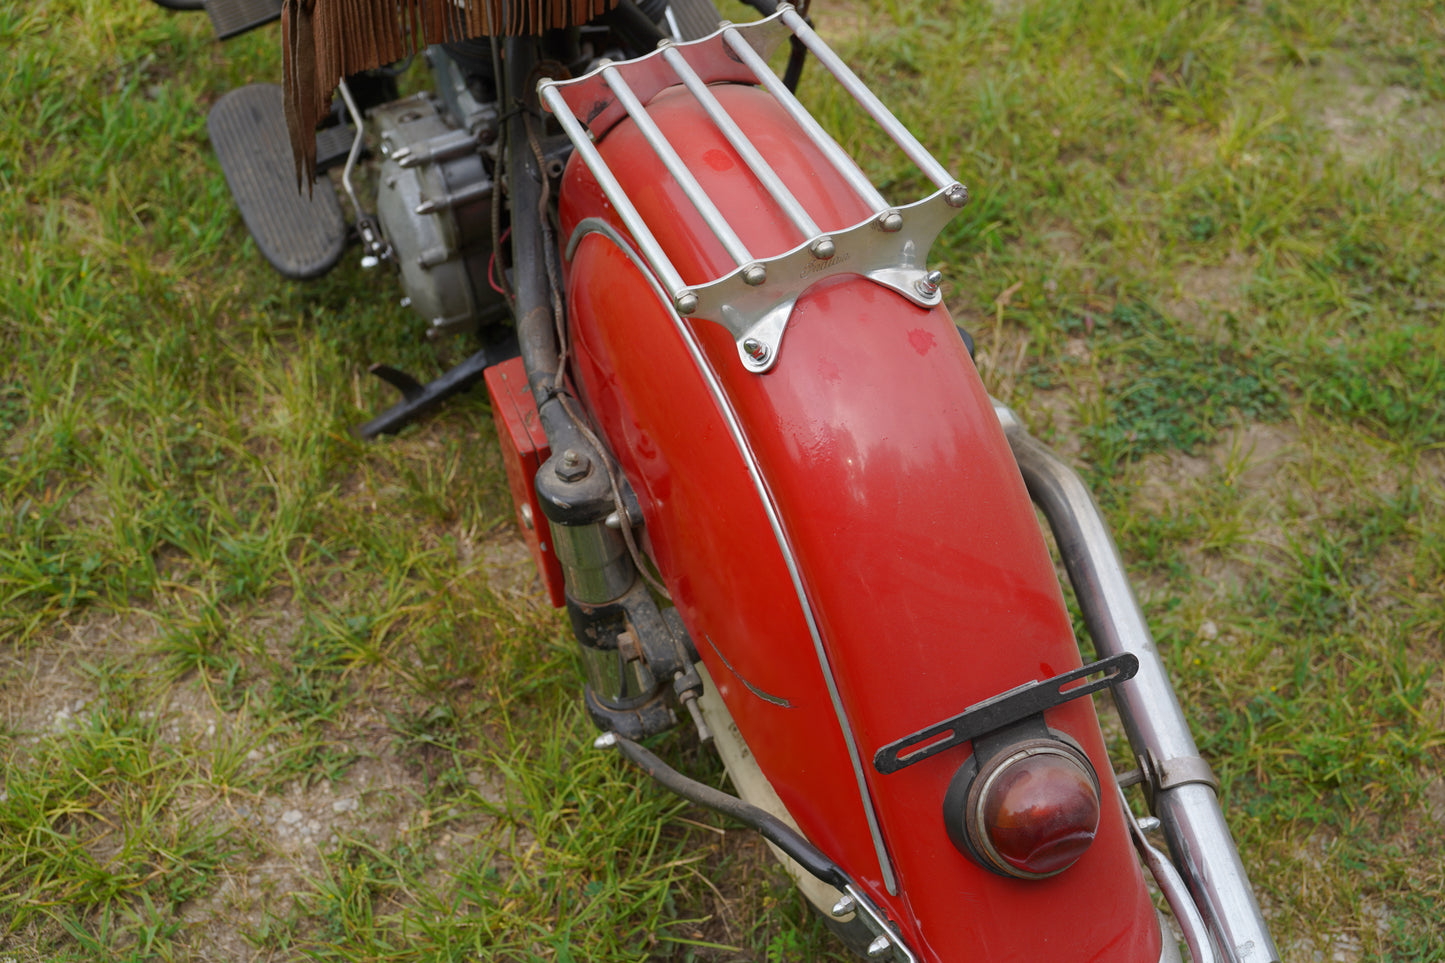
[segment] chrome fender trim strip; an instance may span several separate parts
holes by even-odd
[[[616,245],[642,272],[666,309],[726,423],[730,434],[746,466],[783,558],[804,617],[837,720],[846,744],[863,808],[886,890],[891,895],[899,894],[897,880],[883,840],[876,812],[866,780],[862,758],[839,692],[818,625],[796,558],[769,488],[735,411],[717,379],[692,331],[674,307],[671,299],[650,270],[641,255],[608,223],[596,218],[585,218],[576,226],[566,248],[566,257],[570,261],[583,237],[589,234],[601,235]]]

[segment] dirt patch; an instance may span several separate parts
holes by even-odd
[[[1351,166],[1361,166],[1391,157],[1403,142],[1438,144],[1445,115],[1445,108],[1409,87],[1385,82],[1383,65],[1351,62],[1338,55],[1328,55],[1311,72],[1306,110],[1315,116],[1344,161]],[[1421,185],[1439,197],[1440,184]]]
[[[1378,87],[1345,81],[1340,84],[1339,97],[1321,109],[1321,120],[1336,147],[1347,162],[1359,165],[1380,156],[1388,147],[1393,130],[1399,122],[1400,116],[1414,98],[1410,89],[1400,86]]]
[[[817,30],[828,44],[841,47],[878,30],[878,13],[864,6],[856,0],[829,0],[826,4],[818,4],[809,15],[815,20]]]
[[[1143,458],[1137,471],[1142,477],[1137,489],[1136,507],[1158,514],[1170,510],[1171,506],[1188,500],[1201,483],[1212,475],[1216,467],[1212,457],[1193,456],[1178,452],[1167,452]]]
[[[67,741],[74,729],[84,736],[97,711],[134,724],[137,753],[149,753],[164,772],[154,789],[157,822],[197,828],[221,850],[200,895],[180,907],[195,958],[247,961],[277,958],[263,934],[280,922],[312,917],[327,879],[352,851],[386,853],[398,845],[421,854],[424,884],[444,892],[457,866],[486,859],[502,875],[513,871],[507,852],[524,852],[536,842],[521,826],[499,827],[495,815],[513,807],[500,775],[479,764],[459,774],[453,753],[398,735],[395,719],[422,718],[435,699],[374,665],[350,667],[348,684],[338,683],[332,698],[345,701],[310,720],[295,721],[271,703],[268,689],[293,683],[262,670],[266,663],[292,666],[306,611],[286,590],[224,615],[224,635],[213,650],[242,666],[236,681],[208,662],[205,674],[176,670],[160,626],[184,623],[189,597],[157,597],[150,612],[109,613],[93,609],[53,628],[42,642],[26,647],[0,646],[0,729],[21,755],[43,753],[49,740]],[[508,525],[455,533],[463,563],[489,591],[510,606],[550,610],[524,543]],[[325,725],[336,759],[292,779],[297,751],[308,750],[317,725]],[[91,801],[100,831],[86,850],[102,866],[129,837],[108,830],[106,801]],[[0,940],[0,961],[11,949],[19,960],[58,937],[44,924]],[[13,791],[32,773],[11,773]],[[0,774],[0,803],[6,799],[6,774]],[[366,690],[364,700],[350,697],[352,687]],[[438,789],[442,775],[457,784]]]
[[[1260,567],[1286,563],[1288,544],[1279,515],[1283,489],[1291,483],[1293,461],[1304,453],[1298,431],[1292,424],[1247,424],[1196,455],[1172,451],[1145,457],[1128,469],[1126,481],[1137,494],[1134,507],[1161,518],[1197,510],[1208,518],[1208,525],[1194,539],[1178,544],[1181,562],[1220,598],[1236,594],[1258,577]],[[1199,637],[1208,642],[1219,636],[1221,629],[1206,619],[1199,629]]]
[[[243,961],[262,959],[246,935],[263,932],[269,919],[315,908],[303,904],[302,894],[313,896],[328,873],[326,856],[353,839],[385,852],[397,839],[424,832],[434,820],[451,818],[456,813],[433,813],[420,803],[415,776],[394,753],[384,751],[355,763],[341,780],[305,785],[297,781],[281,792],[250,799],[231,798],[216,817],[236,827],[231,836],[245,839],[253,856],[248,862],[233,862],[222,879],[204,897],[185,904],[179,913],[192,930],[194,945],[207,948],[209,958]],[[442,857],[458,831],[441,835],[436,856]],[[480,833],[482,820],[471,818],[470,835]],[[494,788],[479,777],[489,794]]]
[[[457,538],[459,558],[466,566],[478,566],[485,575],[486,584],[493,594],[510,599],[544,604],[542,583],[528,546],[509,521],[501,531],[492,530],[484,539],[478,539],[473,533],[458,529]]]
[[[92,669],[110,656],[125,652],[154,636],[156,623],[150,615],[140,612],[89,618],[58,627],[51,642],[37,648],[18,649],[7,645],[0,650],[0,725],[14,732],[36,735],[73,725],[77,716],[99,695],[100,681]]]
[[[1300,432],[1295,425],[1288,423],[1260,424],[1248,424],[1228,439],[1216,445],[1211,454],[1211,459],[1221,466],[1234,484],[1247,491],[1260,491],[1268,487],[1284,466],[1298,457],[1302,449]]]
[[[1084,249],[1084,240],[1072,225],[1059,221],[1044,224],[1037,235],[1047,252],[1063,263],[1073,264],[1078,262]]]
[[[1248,287],[1255,269],[1254,260],[1234,251],[1221,263],[1186,266],[1175,273],[1175,294],[1163,306],[1165,313],[1180,320],[1202,336],[1219,339],[1223,327],[1219,322],[1224,315],[1242,315],[1248,307]]]
[[[996,17],[1004,18],[1013,18],[1019,16],[1027,5],[1027,0],[988,0],[989,6]]]

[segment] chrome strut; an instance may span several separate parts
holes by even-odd
[[[1138,674],[1112,690],[1129,739],[1147,783],[1153,810],[1160,819],[1169,848],[1207,925],[1230,963],[1278,963],[1280,957],[1252,890],[1220,808],[1212,772],[1201,757],[1127,577],[1106,522],[1079,475],[1030,434],[1012,410],[996,401],[994,406],[1030,494],[1049,522],[1099,657],[1131,653],[1139,659]]]

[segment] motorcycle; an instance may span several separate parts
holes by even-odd
[[[756,828],[842,940],[869,958],[901,961],[1180,960],[1174,932],[1150,899],[1146,868],[1195,962],[1279,960],[1218,804],[1214,777],[1196,747],[1102,516],[1078,476],[985,391],[927,260],[933,242],[969,194],[788,4],[757,3],[764,18],[743,26],[720,21],[709,1],[337,5],[285,2],[287,84],[244,87],[216,103],[208,124],[229,183],[260,250],[288,278],[323,275],[355,239],[368,265],[390,265],[432,335],[476,331],[485,346],[428,385],[386,365],[373,367],[404,399],[358,430],[368,438],[395,431],[458,391],[486,382],[520,527],[553,605],[566,609],[587,671],[582,693],[602,750],[613,750],[669,790]],[[792,92],[809,56],[905,154],[933,190],[904,204],[886,198]],[[645,743],[682,720],[719,751],[736,796],[670,769]],[[1084,663],[1034,506],[1050,525],[1098,658]],[[1090,697],[1107,690],[1118,707],[1135,765],[1116,774]],[[417,52],[428,61],[433,87],[399,98],[389,65]],[[232,16],[210,3],[219,33],[240,31],[281,13],[275,2]],[[1127,788],[1138,787],[1148,815],[1134,816]],[[789,54],[781,78],[768,60],[784,44]],[[330,170],[355,214],[347,224]]]

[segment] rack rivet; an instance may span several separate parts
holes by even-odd
[[[893,210],[889,210],[880,215],[878,222],[882,230],[890,233],[899,231],[903,225],[903,219],[901,214],[897,211]]]
[[[745,353],[756,363],[760,364],[765,362],[768,358],[770,354],[770,350],[768,346],[757,338],[748,338],[743,341],[742,347]]]

